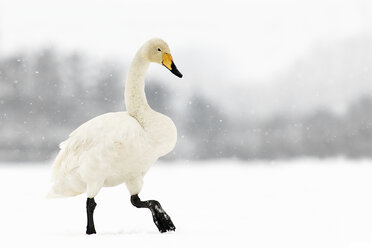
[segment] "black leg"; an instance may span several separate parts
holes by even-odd
[[[135,207],[140,208],[149,208],[151,211],[153,218],[153,220],[160,232],[163,233],[169,231],[175,231],[175,227],[171,219],[167,213],[163,210],[159,202],[154,200],[145,201],[141,201],[137,194],[131,196],[131,202]]]
[[[87,214],[87,225],[86,234],[95,234],[96,232],[94,224],[93,215],[95,208],[97,204],[95,203],[94,198],[87,198],[86,206]]]

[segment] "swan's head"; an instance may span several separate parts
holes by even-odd
[[[174,74],[179,77],[182,78],[183,75],[179,72],[173,61],[173,59],[171,55],[169,47],[166,42],[160,39],[155,38],[150,40],[144,44],[143,49],[144,54],[145,58],[152,62],[160,64],[164,66],[168,69]]]

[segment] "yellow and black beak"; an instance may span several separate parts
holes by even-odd
[[[181,78],[182,78],[183,75],[180,73],[174,63],[171,55],[167,53],[163,53],[162,58],[162,64],[167,68],[175,75]]]

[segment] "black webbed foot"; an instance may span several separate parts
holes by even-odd
[[[153,219],[153,220],[159,231],[160,232],[162,233],[170,231],[175,231],[176,228],[175,227],[171,219],[168,214],[164,211],[159,202],[155,201],[149,201],[149,207],[152,213]]]
[[[96,234],[96,231],[94,227],[93,228],[91,227],[87,227],[86,232],[86,234],[90,235],[91,234]]]
[[[131,199],[132,204],[138,208],[149,208],[152,214],[153,218],[153,220],[159,231],[160,232],[162,233],[170,231],[175,231],[175,227],[171,219],[168,214],[164,211],[159,202],[154,200],[145,201],[141,201],[138,195],[133,195],[132,194]]]

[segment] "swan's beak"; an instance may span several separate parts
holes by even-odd
[[[175,75],[181,78],[182,78],[183,75],[179,72],[175,64],[174,63],[171,55],[167,53],[163,53],[162,58],[163,56],[162,64],[167,68]]]

